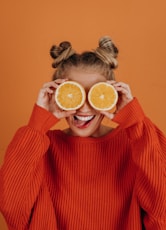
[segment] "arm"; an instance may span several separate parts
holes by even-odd
[[[137,99],[132,97],[131,91],[129,86],[123,82],[119,82],[111,81],[111,83],[119,93],[119,100],[117,106],[116,114],[111,114],[107,112],[101,112],[106,116],[111,119],[120,125],[116,128],[120,130],[122,129],[125,130],[130,141],[131,145],[133,160],[137,167],[137,177],[135,183],[135,189],[137,198],[140,205],[140,209],[143,211],[142,220],[146,229],[149,230],[166,230],[166,139],[164,135],[145,115]]]
[[[46,152],[48,148],[49,144],[49,140],[46,134],[46,132],[51,126],[57,122],[57,120],[52,114],[45,110],[35,105],[31,118],[28,125],[19,129],[16,133],[13,139],[7,149],[5,157],[4,162],[0,171],[0,207],[6,219],[7,223],[11,226],[16,229],[18,228],[18,222],[20,227],[25,226],[29,219],[31,212],[33,206],[39,191],[40,187],[43,177],[43,156]],[[15,220],[17,220],[17,227],[15,221]]]
[[[19,129],[15,135],[6,152],[4,162],[0,171],[0,209],[4,215],[7,222],[9,226],[13,229],[24,229],[30,219],[34,204],[39,193],[43,179],[44,175],[44,171],[43,158],[46,153],[49,146],[50,141],[46,134],[46,133],[59,119],[70,115],[73,111],[64,112],[59,109],[55,103],[54,96],[55,91],[58,86],[63,80],[57,80],[57,82],[49,82],[43,85],[39,93],[38,98],[28,125]]]
[[[136,192],[137,198],[140,204],[140,207],[143,211],[143,221],[146,229],[149,230],[153,229],[158,230],[166,230],[166,139],[164,135],[144,114],[141,107],[136,99],[134,99],[129,103],[120,111],[115,116],[113,120],[119,124],[119,129],[125,129],[128,136],[130,140],[133,156],[133,160],[138,168],[137,178],[135,183],[136,187]]]

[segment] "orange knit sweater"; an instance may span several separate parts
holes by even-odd
[[[88,138],[69,136],[58,130],[48,130],[58,121],[52,114],[41,108],[35,105],[33,112],[28,125],[19,129],[15,135],[7,150],[3,166],[0,171],[0,208],[5,218],[10,230],[121,230],[139,230],[143,229],[154,230],[166,230],[166,139],[162,133],[144,114],[137,100],[136,98],[115,116],[114,121],[120,125],[110,133],[104,136],[98,138],[86,137]]]

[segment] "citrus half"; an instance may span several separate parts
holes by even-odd
[[[55,100],[57,104],[61,109],[66,110],[75,110],[79,108],[84,104],[86,96],[84,88],[78,83],[73,81],[66,81],[59,85],[55,92]]]
[[[105,82],[101,82],[97,83],[90,88],[88,95],[88,100],[90,104],[94,109],[99,110],[106,110],[104,111],[110,110],[115,107],[116,104],[118,99],[118,94],[114,87],[111,85]]]

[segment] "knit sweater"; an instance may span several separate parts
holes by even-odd
[[[49,130],[58,120],[49,112],[35,105],[28,125],[21,128],[17,131],[7,150],[3,165],[0,171],[0,208],[6,220],[9,230],[126,230],[139,230],[143,229],[154,230],[166,230],[166,140],[163,133],[145,116],[136,97],[115,116],[114,121],[120,125],[111,132],[98,138],[88,137],[69,136],[60,130]]]

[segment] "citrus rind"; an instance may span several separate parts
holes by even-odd
[[[79,83],[72,81],[66,81],[59,85],[55,92],[55,100],[59,108],[60,108],[63,110],[76,110],[80,108],[84,103],[86,98],[85,90],[84,89]]]
[[[88,100],[90,105],[96,110],[101,110],[106,111],[110,110],[114,108],[118,100],[118,94],[114,87],[111,85],[105,82],[101,82],[94,84],[90,89],[88,95]]]

